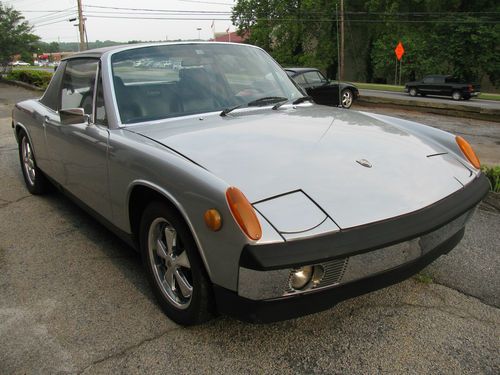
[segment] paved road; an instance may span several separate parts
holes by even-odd
[[[496,374],[500,372],[499,340],[500,334],[499,275],[500,213],[478,210],[462,243],[449,255],[440,259],[423,272],[435,281],[427,284],[413,279],[377,292],[344,302],[325,312],[289,321],[267,325],[250,325],[223,316],[201,327],[182,328],[169,321],[158,308],[147,284],[139,257],[106,230],[59,193],[38,197],[29,195],[24,187],[17,158],[17,149],[10,127],[10,109],[13,101],[33,96],[32,92],[0,85],[0,374],[65,373],[104,374],[112,373],[155,374],[229,373],[234,374],[263,373],[295,374],[368,373],[473,373]]]
[[[364,89],[360,89],[360,96],[366,95],[380,97],[385,98],[396,99],[414,100],[419,102],[444,103],[444,104],[457,105],[457,104],[474,107],[480,107],[485,108],[496,109],[500,110],[500,101],[484,100],[473,98],[469,100],[465,100],[455,101],[450,98],[446,97],[434,96],[428,96],[424,97],[420,96],[414,97],[409,96],[407,93],[387,91],[374,90]]]

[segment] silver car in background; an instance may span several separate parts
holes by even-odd
[[[224,43],[177,43],[148,45],[132,45],[82,52],[62,61],[42,99],[19,102],[14,108],[12,126],[19,144],[20,161],[27,189],[34,194],[44,193],[50,183],[58,187],[134,248],[141,252],[148,278],[162,309],[175,322],[188,325],[205,321],[218,312],[253,321],[285,319],[325,309],[344,299],[374,290],[406,278],[455,246],[463,236],[466,223],[490,186],[472,149],[464,139],[436,129],[396,118],[317,105],[308,98],[266,52],[253,46]]]

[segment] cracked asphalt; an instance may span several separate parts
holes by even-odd
[[[0,83],[0,374],[39,374],[60,373],[91,374],[124,373],[130,374],[247,373],[314,374],[347,373],[435,373],[446,374],[469,373],[500,374],[500,254],[500,211],[488,207],[480,208],[469,225],[464,240],[449,255],[442,257],[423,271],[430,283],[411,279],[385,289],[344,302],[327,311],[293,320],[266,325],[247,324],[225,317],[220,317],[202,326],[183,328],[168,320],[161,312],[150,291],[138,256],[64,196],[56,192],[42,197],[30,196],[24,186],[18,160],[17,147],[10,126],[10,112],[13,104],[20,99],[34,97],[35,93]],[[499,147],[493,150],[492,142],[500,137],[500,126],[482,121],[451,118],[405,111],[402,116],[419,118],[424,122],[458,126],[464,132],[473,134],[472,142],[481,157],[482,153],[498,163]],[[391,114],[395,110],[378,110]]]

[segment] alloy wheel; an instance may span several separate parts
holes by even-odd
[[[350,107],[352,104],[353,99],[352,98],[352,92],[349,90],[345,90],[342,94],[342,106],[345,108],[350,108]]]
[[[23,166],[28,181],[31,185],[35,185],[35,179],[36,175],[35,164],[33,155],[30,144],[26,136],[23,136],[21,143],[21,151]]]
[[[150,225],[148,233],[148,246],[149,258],[156,281],[165,297],[175,307],[179,309],[185,309],[189,307],[191,301],[193,290],[193,284],[190,264],[186,250],[184,249],[175,229],[165,218],[156,218]]]

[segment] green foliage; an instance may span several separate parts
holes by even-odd
[[[48,85],[51,79],[53,74],[49,72],[41,70],[13,70],[7,75],[7,79],[19,81],[27,83],[45,89]]]
[[[345,35],[346,50],[352,50],[352,55],[346,59],[346,65],[356,63],[355,58],[363,62],[362,67],[348,79],[362,80],[366,79],[370,82],[393,83],[396,61],[394,49],[400,40],[406,49],[402,62],[402,82],[421,78],[428,74],[451,74],[470,81],[480,81],[486,74],[495,85],[500,86],[500,25],[499,21],[500,5],[499,0],[352,0],[344,2],[346,12]],[[233,10],[232,19],[241,35],[248,35],[248,42],[264,48],[283,65],[308,65],[323,69],[331,79],[335,74],[337,63],[337,46],[336,1],[320,0],[238,0]]]
[[[31,33],[32,28],[20,13],[11,7],[3,5],[0,1],[0,66],[6,67],[14,55],[32,52],[35,50],[35,45],[39,38],[39,37]]]
[[[425,284],[429,284],[433,283],[433,278],[429,275],[422,273],[416,274],[414,278],[419,282]]]
[[[285,66],[314,66],[324,71],[330,76],[335,75],[337,63],[335,23],[330,21],[335,12],[335,3],[331,1],[299,0],[288,1],[284,0],[270,0],[266,1],[254,0],[239,0],[233,10],[232,21],[238,28],[240,35],[248,36],[248,42],[261,47],[268,51],[275,59]]]
[[[482,166],[481,170],[487,176],[491,183],[493,192],[500,193],[500,166]]]

